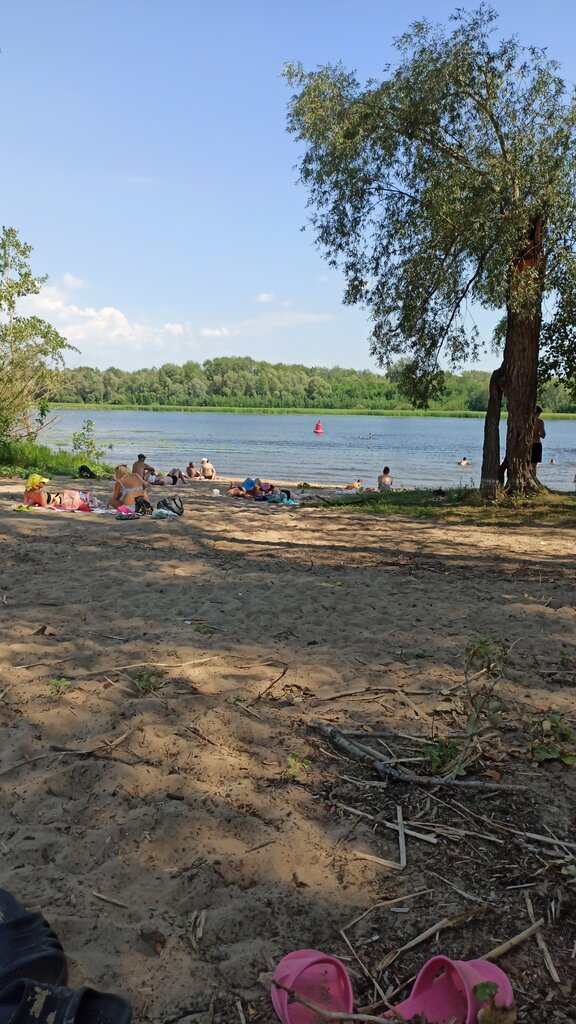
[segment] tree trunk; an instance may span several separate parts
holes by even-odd
[[[510,314],[505,358],[507,362],[507,379],[506,394],[508,410],[506,453],[508,480],[507,491],[512,494],[529,494],[539,489],[531,468],[531,450],[536,401],[540,324],[540,318],[521,319]]]
[[[539,487],[531,468],[531,449],[536,403],[542,292],[545,259],[543,253],[543,220],[537,217],[533,222],[525,245],[518,255],[510,277],[506,324],[506,336],[502,366],[493,373],[490,384],[490,394],[486,417],[481,489],[482,497],[491,498],[496,496],[500,476],[505,465],[507,476],[507,492],[511,494],[533,494]],[[507,400],[508,414],[506,452],[503,464],[499,468],[499,424],[501,403],[503,393]]]
[[[493,372],[490,379],[489,395],[484,428],[484,442],[480,489],[481,496],[489,501],[496,498],[500,481],[500,445],[499,428],[505,371],[504,365]]]

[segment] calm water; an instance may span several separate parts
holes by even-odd
[[[43,435],[49,444],[70,447],[72,433],[80,429],[85,418],[93,419],[97,440],[113,446],[109,461],[131,463],[142,450],[152,465],[165,471],[177,466],[183,469],[191,458],[198,464],[203,455],[213,462],[220,477],[238,479],[248,475],[272,479],[346,484],[360,477],[366,486],[374,484],[385,463],[389,466],[397,487],[479,485],[483,432],[483,419],[410,417],[323,416],[324,435],[314,436],[315,415],[244,415],[238,414],[60,410]],[[572,490],[576,466],[576,421],[554,421],[546,423],[547,436],[544,445],[544,461],[539,474],[543,482],[556,489]],[[455,463],[465,455],[472,463],[471,467],[463,470]],[[549,464],[552,457],[558,460],[558,465]],[[506,431],[502,424],[502,440]]]

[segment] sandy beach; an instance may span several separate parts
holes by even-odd
[[[574,996],[576,922],[576,769],[557,757],[535,764],[534,749],[546,740],[546,719],[562,752],[572,751],[576,717],[576,636],[574,532],[563,528],[508,528],[325,509],[272,507],[210,496],[222,482],[157,491],[182,495],[186,514],[176,522],[115,520],[114,516],[11,510],[23,493],[21,482],[1,481],[0,490],[1,575],[0,580],[0,882],[31,908],[44,911],[70,957],[70,982],[120,992],[132,1000],[136,1020],[214,1024],[276,1021],[263,981],[282,955],[300,947],[316,947],[345,959],[360,1007],[383,1013],[379,991],[397,1003],[409,992],[411,976],[436,952],[460,959],[477,958],[530,926],[527,891],[559,979],[554,980],[534,935],[498,960],[518,992],[519,1021],[569,1022]],[[465,778],[494,787],[470,789],[382,779],[310,724],[318,720],[342,730],[388,732],[375,740],[381,758],[400,770],[426,772],[423,740],[466,743],[472,706],[463,686],[465,650],[475,637],[507,650],[497,705],[470,740]],[[398,807],[406,829],[406,865],[399,868]],[[403,945],[445,918],[453,921],[408,950]],[[490,676],[479,669],[469,687],[474,695]],[[110,482],[95,483],[100,498],[111,493]]]

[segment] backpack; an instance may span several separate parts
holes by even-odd
[[[86,479],[97,479],[97,475],[86,465],[81,465],[78,470],[79,477]]]
[[[182,499],[177,496],[173,497],[162,498],[157,504],[156,508],[159,510],[166,510],[178,516],[182,516],[184,509]]]
[[[153,506],[146,499],[141,496],[137,496],[135,500],[135,512],[142,516],[147,516],[152,515],[153,510]]]

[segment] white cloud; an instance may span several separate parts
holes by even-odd
[[[241,333],[238,327],[234,327],[220,326],[222,327],[208,328],[202,328],[199,332],[200,337],[207,338],[218,338],[236,336]]]
[[[256,303],[265,304],[270,303],[275,297],[274,293],[260,293],[255,299]]]
[[[182,336],[184,333],[184,326],[179,323],[165,323],[163,329],[167,333],[176,336]]]
[[[287,310],[267,313],[257,317],[249,318],[234,324],[203,328],[198,332],[202,338],[218,338],[256,336],[295,326],[309,324],[319,324],[333,322],[336,318],[331,314],[324,314],[306,313]]]
[[[77,289],[81,288],[84,284],[84,280],[70,273],[66,272],[63,276],[63,283],[66,288],[71,289]]]

